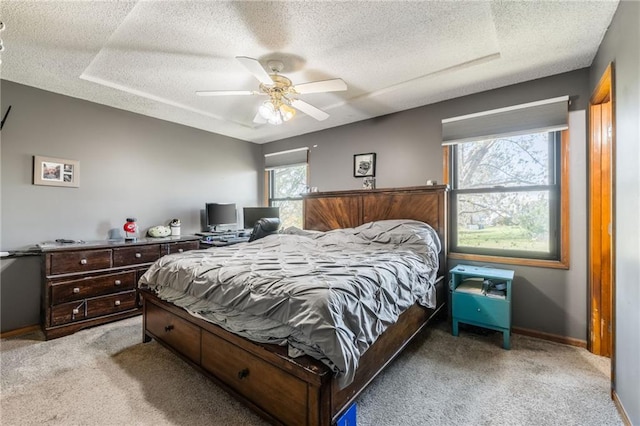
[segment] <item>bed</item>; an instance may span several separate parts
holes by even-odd
[[[307,425],[328,425],[334,423],[365,387],[443,307],[447,294],[443,277],[446,236],[446,187],[420,187],[388,190],[316,193],[305,197],[305,230],[292,229],[249,243],[166,256],[155,263],[140,281],[143,299],[144,340],[156,339],[224,387],[259,414],[276,424]]]

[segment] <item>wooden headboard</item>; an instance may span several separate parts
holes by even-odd
[[[440,271],[443,275],[446,269],[447,237],[448,239],[447,216],[448,186],[444,185],[428,186],[384,189],[320,192],[304,194],[304,228],[308,229],[324,231],[341,228],[352,228],[371,221],[393,219],[412,219],[421,221],[429,224],[436,230],[442,244],[442,250],[440,254]]]

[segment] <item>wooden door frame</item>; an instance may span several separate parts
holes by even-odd
[[[588,213],[589,217],[588,238],[588,270],[590,311],[588,350],[596,354],[611,357],[611,378],[613,384],[615,368],[614,358],[615,350],[615,220],[613,212],[615,201],[615,115],[613,64],[611,62],[603,74],[590,99],[589,106],[589,167],[588,188],[589,194]],[[605,114],[611,124],[610,147],[606,147],[601,136],[608,129],[601,129],[601,115],[602,105],[607,105],[609,102],[610,108],[604,108]],[[602,232],[603,226],[609,227],[610,222],[610,247],[604,263],[605,273],[602,273]],[[602,214],[602,208],[595,209],[603,203],[610,214]],[[603,171],[609,176],[608,187],[603,190],[602,182],[607,183],[607,177],[600,172]],[[609,222],[603,225],[602,220]],[[606,326],[608,320],[610,327]]]

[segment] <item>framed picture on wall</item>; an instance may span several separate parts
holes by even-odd
[[[33,185],[75,187],[79,187],[79,161],[41,156],[33,156]]]
[[[376,157],[376,153],[364,153],[354,155],[354,177],[375,177]]]

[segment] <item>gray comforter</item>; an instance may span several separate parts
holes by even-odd
[[[162,298],[184,308],[189,312],[257,342],[288,345],[290,356],[307,354],[325,363],[336,373],[342,388],[352,381],[360,357],[375,340],[405,310],[416,302],[431,308],[435,307],[435,283],[440,245],[436,232],[428,225],[421,222],[405,220],[370,222],[360,227],[323,232],[303,231],[295,228],[248,243],[163,256],[141,278],[139,285],[151,288]]]

